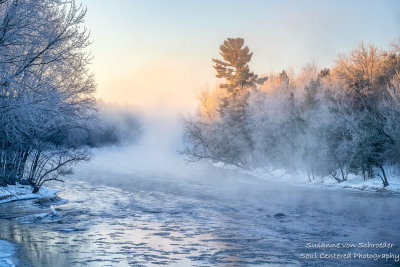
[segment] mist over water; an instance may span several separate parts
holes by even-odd
[[[161,171],[179,161],[181,161],[185,158],[177,153],[183,149],[182,136],[183,132],[181,120],[178,114],[174,113],[168,113],[160,116],[150,112],[141,115],[141,134],[137,141],[111,147],[102,148],[95,151],[94,156],[91,161],[83,165],[111,170],[128,171],[146,170],[153,171]]]
[[[88,163],[85,176],[88,182],[97,182],[127,191],[138,192],[146,192],[141,205],[131,208],[157,214],[155,221],[174,222],[174,229],[183,229],[185,225],[195,232],[187,235],[196,237],[196,245],[208,247],[214,253],[204,253],[199,256],[188,256],[192,261],[218,265],[223,263],[228,264],[300,264],[299,254],[311,252],[304,248],[307,242],[342,242],[347,243],[370,242],[397,242],[392,229],[387,232],[384,228],[396,222],[395,210],[400,201],[399,196],[343,192],[315,189],[304,189],[268,178],[262,179],[238,173],[237,169],[227,169],[215,168],[209,161],[189,162],[185,156],[177,153],[182,149],[182,124],[179,116],[147,116],[143,124],[143,135],[139,143],[135,145],[100,151],[94,159]],[[104,170],[102,179],[98,180],[99,170]],[[353,259],[345,264],[363,262]],[[191,242],[183,246],[190,251]],[[315,260],[315,265],[327,262]],[[282,218],[274,216],[280,213],[284,214]],[[364,261],[372,265],[378,262]],[[373,205],[374,213],[369,211]],[[337,251],[347,253],[351,250]],[[352,252],[361,250],[353,249]]]
[[[91,161],[78,165],[73,176],[67,177],[65,183],[49,185],[63,190],[58,196],[69,200],[65,204],[49,206],[35,204],[31,201],[11,204],[5,211],[13,211],[14,215],[2,214],[2,218],[9,216],[11,220],[1,220],[0,237],[22,244],[26,258],[36,266],[157,266],[161,265],[178,266],[252,266],[326,264],[338,262],[334,260],[303,260],[298,257],[302,253],[388,252],[387,250],[347,249],[305,249],[306,243],[326,242],[330,243],[391,242],[397,245],[400,230],[396,213],[400,202],[397,195],[379,195],[300,188],[268,178],[262,179],[243,174],[232,168],[215,168],[208,161],[188,162],[185,156],[177,153],[182,147],[180,116],[166,114],[161,116],[147,115],[142,117],[143,134],[137,143],[125,146],[96,149]],[[14,220],[29,209],[33,214],[47,212],[51,208],[56,209],[57,217],[35,223],[21,223]],[[394,262],[352,259],[343,262],[342,266],[361,264],[372,266],[390,265]]]

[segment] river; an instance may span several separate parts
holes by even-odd
[[[400,253],[400,197],[395,194],[342,191],[322,188],[306,188],[267,178],[263,179],[242,174],[234,169],[216,168],[206,162],[188,163],[183,156],[159,154],[150,149],[145,153],[141,150],[116,148],[97,151],[93,160],[77,167],[74,175],[67,178],[65,182],[48,185],[64,190],[57,195],[69,202],[56,205],[39,205],[30,200],[3,204],[0,209],[0,238],[21,244],[26,258],[34,266],[46,267],[63,266],[158,266],[162,265],[181,266],[295,266],[303,265],[338,266],[388,266],[398,264],[395,259],[381,260],[354,258],[354,255],[370,255],[388,253]],[[56,215],[49,219],[31,223],[27,223],[15,218],[46,212],[55,209]],[[393,248],[358,248],[359,242],[372,244],[385,242],[393,244]],[[350,248],[314,248],[326,244],[337,244],[356,247]],[[348,259],[328,258],[348,254],[352,256]]]

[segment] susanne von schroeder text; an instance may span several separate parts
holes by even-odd
[[[375,243],[366,242],[366,243],[361,242],[359,243],[306,243],[306,248],[393,248],[394,244],[389,242]]]

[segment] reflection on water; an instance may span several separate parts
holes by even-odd
[[[23,244],[26,257],[36,266],[150,266],[164,264],[176,266],[227,266],[280,264],[285,265],[314,264],[321,265],[332,264],[336,261],[319,259],[306,261],[299,259],[300,253],[323,252],[390,252],[386,250],[338,250],[305,249],[306,242],[348,243],[369,242],[392,242],[396,246],[390,251],[399,253],[400,227],[398,213],[400,198],[394,195],[307,190],[239,175],[233,171],[213,169],[204,165],[190,165],[185,167],[175,165],[164,172],[157,170],[130,170],[123,172],[106,170],[88,166],[80,168],[74,176],[80,180],[70,179],[63,184],[53,185],[65,189],[58,195],[70,201],[64,204],[53,206],[39,206],[30,201],[9,203],[7,207],[13,209],[11,214],[0,208],[0,237]],[[38,223],[24,224],[14,219],[27,213],[42,213],[54,208],[59,216]],[[393,264],[393,262],[349,259],[339,265],[375,265]],[[284,216],[273,216],[280,212]]]

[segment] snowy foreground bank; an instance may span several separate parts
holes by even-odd
[[[32,193],[33,188],[31,186],[16,184],[18,185],[9,185],[6,187],[0,187],[0,204],[19,200],[35,199],[39,198],[50,197],[54,197],[59,190],[49,189],[51,188],[42,187],[38,193]]]
[[[233,170],[236,170],[242,173],[263,179],[272,180],[278,180],[284,183],[289,183],[298,186],[314,188],[322,188],[352,190],[357,191],[380,192],[387,192],[400,193],[400,175],[390,174],[388,180],[390,185],[384,188],[380,178],[378,177],[364,181],[361,176],[350,174],[348,176],[348,180],[339,183],[336,180],[329,176],[311,178],[311,182],[306,173],[298,172],[292,172],[282,169],[271,170],[264,168],[258,168],[249,170],[240,168],[239,167],[221,162],[211,163],[214,167]]]
[[[42,200],[54,198],[60,190],[56,190],[44,187],[42,187],[38,193],[32,193],[33,188],[29,186],[17,184],[18,185],[10,185],[6,187],[0,187],[0,205],[6,203],[14,201],[34,199]],[[10,267],[19,266],[23,262],[21,257],[21,253],[19,245],[5,240],[0,240],[0,267]],[[44,213],[42,214],[38,214],[28,215],[17,219],[18,221],[25,222],[30,222],[38,219],[44,217],[49,217],[49,213]],[[28,262],[24,262],[25,266],[29,266]]]

